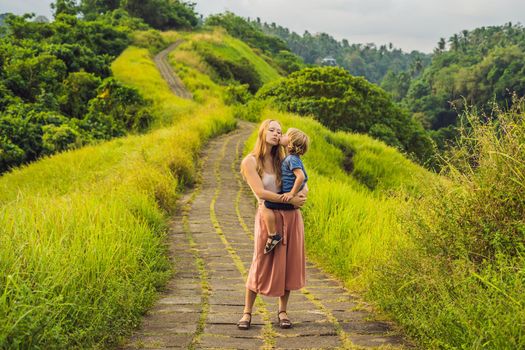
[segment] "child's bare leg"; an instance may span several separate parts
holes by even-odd
[[[267,208],[263,205],[262,215],[269,234],[269,235],[273,235],[276,233],[275,216],[274,211],[271,209]]]
[[[268,238],[264,250],[264,254],[267,254],[272,251],[275,247],[282,239],[281,235],[277,234],[275,214],[273,210],[263,206],[261,214],[265,223],[268,233]]]

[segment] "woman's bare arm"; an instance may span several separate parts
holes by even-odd
[[[256,169],[256,162],[254,157],[249,156],[243,159],[241,166],[246,181],[252,190],[258,198],[269,201],[282,203],[281,195],[265,189],[264,188],[262,181]]]

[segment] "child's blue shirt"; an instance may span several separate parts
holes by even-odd
[[[281,192],[284,193],[290,192],[292,190],[296,177],[292,170],[296,169],[300,169],[304,172],[305,178],[304,182],[301,185],[300,190],[303,188],[308,179],[308,176],[306,172],[302,161],[299,156],[295,155],[288,155],[283,161],[281,166],[282,184],[282,188]]]

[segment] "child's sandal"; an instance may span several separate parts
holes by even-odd
[[[264,249],[264,254],[267,254],[271,252],[277,245],[277,244],[281,242],[282,238],[282,236],[278,234],[276,234],[272,236],[269,236]]]

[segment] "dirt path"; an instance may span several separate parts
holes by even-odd
[[[183,199],[181,213],[173,218],[169,238],[170,251],[176,271],[165,292],[144,319],[142,328],[133,335],[125,348],[130,349],[142,348],[239,349],[262,349],[345,348],[354,349],[384,346],[388,348],[404,348],[404,340],[387,323],[373,320],[373,315],[367,311],[366,305],[346,290],[336,281],[307,262],[307,282],[305,290],[292,292],[289,303],[289,315],[294,325],[293,329],[283,330],[277,326],[277,298],[257,297],[251,329],[247,331],[238,330],[235,325],[242,313],[244,297],[244,281],[251,262],[253,247],[253,237],[252,230],[255,210],[253,195],[241,179],[238,172],[243,144],[253,129],[253,125],[245,122],[239,122],[239,129],[210,141],[203,153],[202,177],[196,189]]]
[[[170,88],[174,94],[183,98],[190,99],[192,98],[192,94],[187,90],[182,82],[174,72],[168,61],[168,54],[184,41],[178,40],[159,53],[154,57],[154,61],[163,78],[166,80]]]

